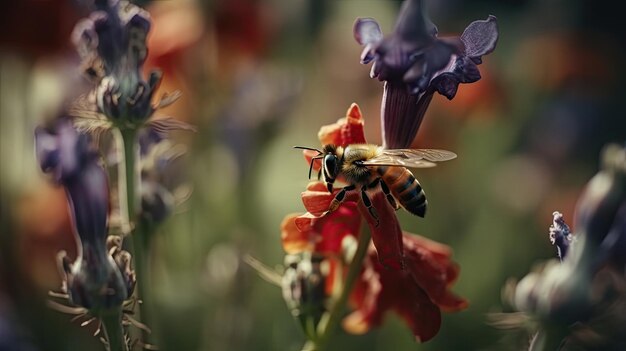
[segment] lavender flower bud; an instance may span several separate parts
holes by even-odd
[[[326,277],[328,273],[324,272],[323,263],[324,265],[324,256],[309,253],[305,253],[301,255],[287,255],[285,258],[285,265],[287,266],[282,279],[282,287],[283,297],[294,318],[298,318],[304,331],[306,327],[312,320],[314,327],[318,324],[323,314],[326,310]]]
[[[575,228],[577,241],[561,264],[548,263],[541,272],[534,272],[526,276],[516,287],[513,299],[514,304],[519,310],[531,313],[543,319],[571,324],[577,321],[586,321],[600,313],[600,303],[615,296],[620,287],[608,280],[597,278],[599,271],[609,263],[623,264],[623,251],[626,246],[626,173],[626,149],[611,144],[603,153],[602,169],[590,180],[578,202]],[[563,221],[560,213],[555,212],[551,234],[556,244],[561,239],[568,239],[570,230]]]
[[[139,135],[140,152],[142,157],[141,164],[141,178],[142,182],[141,193],[142,216],[153,223],[158,224],[164,221],[173,211],[176,205],[184,201],[189,196],[183,190],[185,186],[185,175],[179,170],[185,168],[180,165],[186,150],[182,145],[174,145],[153,128],[144,128]]]
[[[87,75],[96,81],[96,104],[99,111],[122,127],[131,127],[140,125],[152,115],[155,109],[152,105],[152,98],[161,81],[162,76],[159,71],[152,72],[146,81],[143,77],[142,68],[148,53],[146,39],[151,25],[148,13],[139,7],[124,1],[100,1],[96,7],[101,10],[92,13],[90,17],[79,22],[74,30],[73,41],[83,61],[82,65]]]
[[[100,10],[92,12],[89,18],[84,19],[77,24],[72,35],[72,39],[82,59],[89,60],[95,57],[100,59],[104,67],[104,74],[109,75],[113,74],[120,77],[125,73],[137,75],[147,56],[147,49],[145,41],[150,28],[150,18],[148,13],[139,7],[124,1],[108,1],[105,6],[104,2],[98,6]]]
[[[615,223],[617,214],[620,207],[626,205],[626,149],[616,145],[610,145],[602,152],[602,169],[590,180],[577,204],[576,231],[587,237],[589,244],[596,245],[600,245],[608,234]]]
[[[563,216],[560,212],[556,211],[553,214],[553,223],[550,227],[549,232],[549,237],[552,245],[555,245],[557,248],[557,254],[561,262],[566,255],[569,247],[574,237],[571,234],[570,229],[563,219]]]
[[[64,276],[66,288],[72,303],[93,310],[103,309],[119,306],[127,297],[128,290],[118,267],[108,252],[106,246],[108,209],[109,203],[106,173],[98,161],[97,153],[90,149],[90,141],[88,136],[77,132],[69,119],[61,119],[53,130],[37,129],[35,133],[36,149],[41,168],[44,172],[53,174],[55,180],[66,188],[75,237],[79,248],[76,260],[72,264],[63,251],[59,255],[59,265]]]

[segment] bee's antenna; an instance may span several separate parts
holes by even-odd
[[[321,152],[319,149],[307,147],[301,146],[294,146],[295,149],[301,149],[306,150],[317,151],[319,156],[319,154],[322,154],[322,150]]]
[[[324,156],[319,155],[318,156],[312,157],[310,164],[309,175],[309,179],[311,179],[312,170],[314,162],[314,160],[319,159],[320,159]],[[321,173],[321,168],[320,171]],[[318,178],[319,180],[319,175]]]

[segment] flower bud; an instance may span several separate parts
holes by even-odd
[[[282,279],[282,290],[284,299],[293,316],[298,319],[304,330],[307,330],[307,325],[312,322],[316,327],[322,316],[326,310],[326,283],[328,274],[327,262],[323,256],[306,252],[299,255],[287,255],[285,258],[286,269]]]

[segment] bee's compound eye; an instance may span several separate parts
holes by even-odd
[[[330,177],[335,178],[337,170],[337,156],[335,155],[329,154],[324,157],[324,167],[326,171]]]

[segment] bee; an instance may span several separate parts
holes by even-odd
[[[436,149],[386,149],[373,144],[352,144],[345,147],[327,144],[321,150],[314,148],[296,146],[297,149],[312,150],[319,153],[311,159],[309,171],[309,178],[311,178],[313,163],[318,159],[322,160],[318,180],[322,176],[327,185],[328,191],[332,193],[334,183],[339,176],[343,176],[348,184],[339,191],[331,202],[328,212],[336,210],[345,198],[347,192],[360,188],[362,202],[368,209],[371,216],[378,221],[378,216],[365,190],[380,186],[388,201],[394,208],[398,210],[397,200],[404,209],[413,214],[422,217],[426,216],[427,200],[424,192],[419,182],[407,168],[425,168],[434,167],[436,162],[448,161],[458,157],[455,153],[449,151]]]

